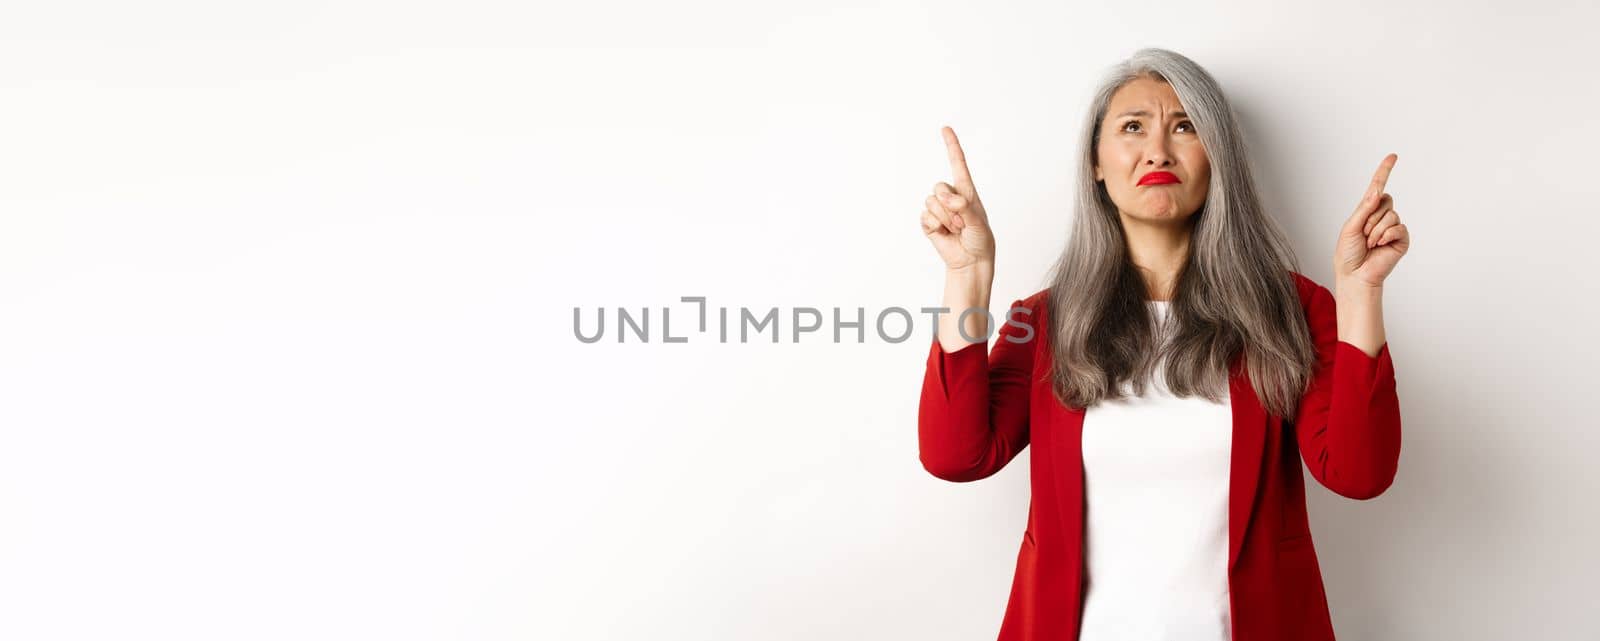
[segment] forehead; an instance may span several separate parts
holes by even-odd
[[[1114,93],[1108,105],[1107,117],[1114,117],[1126,111],[1143,109],[1155,113],[1165,113],[1183,108],[1175,92],[1169,84],[1163,81],[1147,77],[1141,77],[1126,84]]]

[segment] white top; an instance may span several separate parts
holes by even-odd
[[[1198,397],[1180,399],[1171,395],[1157,367],[1154,383],[1144,396],[1102,403],[1086,411],[1082,442],[1087,507],[1086,558],[1087,585],[1080,627],[1081,641],[1229,641],[1231,637],[1227,572],[1228,554],[1228,503],[1232,429],[1230,402],[1214,403]],[[1168,301],[1149,301],[1163,321],[1170,312]]]

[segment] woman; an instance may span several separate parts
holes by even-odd
[[[988,218],[953,130],[943,130],[955,184],[937,183],[921,217],[924,231],[947,266],[943,314],[928,358],[919,411],[919,448],[924,468],[939,478],[965,483],[994,475],[1030,443],[1032,498],[999,639],[1315,641],[1335,638],[1306,514],[1300,459],[1329,490],[1359,500],[1378,496],[1392,483],[1398,463],[1401,427],[1393,370],[1382,323],[1382,283],[1409,247],[1409,236],[1384,188],[1397,156],[1386,156],[1339,236],[1334,255],[1335,292],[1302,276],[1286,238],[1260,205],[1234,114],[1215,79],[1190,59],[1169,51],[1145,48],[1112,70],[1097,93],[1082,129],[1082,156],[1072,234],[1044,290],[1014,302],[992,351],[985,351],[995,249]]]

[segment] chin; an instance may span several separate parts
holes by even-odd
[[[1167,212],[1150,216],[1145,219],[1152,224],[1176,224],[1186,222],[1192,214],[1181,214],[1173,212]]]

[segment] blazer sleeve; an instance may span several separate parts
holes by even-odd
[[[1312,382],[1302,399],[1293,424],[1302,458],[1317,481],[1337,494],[1354,499],[1371,499],[1385,492],[1396,476],[1401,445],[1401,421],[1394,371],[1387,340],[1373,357],[1351,343],[1338,339],[1334,296],[1323,286],[1312,283],[1306,319],[1318,354]]]
[[[987,341],[972,343],[953,352],[946,352],[935,335],[927,360],[919,407],[919,450],[922,466],[935,477],[954,482],[976,481],[997,473],[1029,443],[1029,403],[1035,344],[1040,337],[1036,311],[1017,300],[997,322],[1001,324],[995,347],[987,351]],[[1013,315],[1009,309],[1022,308]]]

